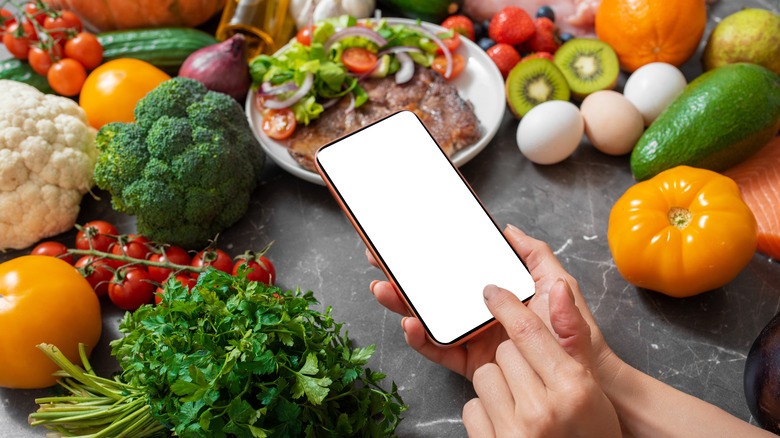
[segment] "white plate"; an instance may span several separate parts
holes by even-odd
[[[483,50],[473,42],[465,38],[461,38],[462,43],[456,51],[468,59],[463,73],[449,83],[454,85],[463,99],[470,101],[473,105],[475,113],[480,122],[483,134],[476,143],[455,153],[452,158],[453,163],[459,167],[465,164],[484,149],[497,132],[503,118],[505,109],[504,80],[499,70]],[[245,109],[250,124],[263,149],[274,162],[287,171],[307,181],[324,185],[320,175],[301,166],[292,158],[285,146],[270,139],[261,130],[261,114],[254,106],[255,92],[250,90],[246,100]],[[416,24],[415,20],[387,18],[389,24]],[[439,26],[423,22],[423,27],[431,31],[441,32],[446,30]]]

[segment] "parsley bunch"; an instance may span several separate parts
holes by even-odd
[[[112,354],[119,359],[123,372],[116,380],[144,394],[152,417],[180,437],[265,437],[392,436],[401,419],[400,414],[406,409],[394,383],[390,392],[379,387],[384,375],[364,368],[375,347],[353,348],[341,324],[334,321],[329,307],[324,314],[312,308],[317,302],[311,292],[289,291],[246,280],[245,275],[232,276],[213,269],[202,275],[190,293],[176,281],[168,281],[161,305],[144,307],[126,315],[119,328],[126,336],[111,342]],[[130,425],[134,421],[119,419]]]

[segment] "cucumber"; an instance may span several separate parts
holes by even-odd
[[[447,16],[457,13],[462,6],[463,0],[379,0],[379,6],[394,13],[410,18],[419,19],[437,24],[441,23]]]
[[[46,77],[34,71],[27,61],[23,61],[15,58],[0,61],[0,79],[7,79],[25,83],[33,86],[43,93],[56,94],[49,85]]]
[[[180,66],[190,54],[204,47],[218,43],[215,37],[203,31],[192,28],[173,27],[171,28],[156,28],[125,30],[108,32],[96,35],[103,47],[103,62],[121,58],[134,58],[149,62],[172,76],[177,75]]]

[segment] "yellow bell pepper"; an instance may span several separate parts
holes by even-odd
[[[752,258],[757,246],[757,224],[752,212],[742,199],[737,185],[732,179],[712,171],[685,166],[679,166],[663,172],[646,181],[640,182],[629,188],[613,207],[610,214],[608,233],[608,241],[616,266],[623,277],[631,284],[675,297],[686,297],[721,287],[733,280]]]

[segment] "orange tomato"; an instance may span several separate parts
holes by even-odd
[[[595,16],[595,30],[598,38],[611,46],[617,54],[622,68],[628,72],[632,72],[642,66],[652,62],[665,62],[679,67],[695,54],[704,32],[707,20],[705,2],[698,0],[602,0]]]
[[[99,66],[88,75],[82,89],[79,101],[80,106],[85,110],[90,125],[97,129],[110,122],[134,122],[133,112],[137,102],[163,81],[170,79],[169,75],[151,64],[141,60],[125,58],[109,61]]]
[[[78,343],[85,343],[88,354],[99,341],[102,327],[100,303],[88,282],[73,266],[58,258],[40,255],[30,255],[16,258],[0,264],[0,386],[10,388],[41,388],[53,385],[57,382],[51,374],[60,368],[35,346],[41,343],[48,343],[57,346],[69,360],[77,364],[81,363],[78,352]]]

